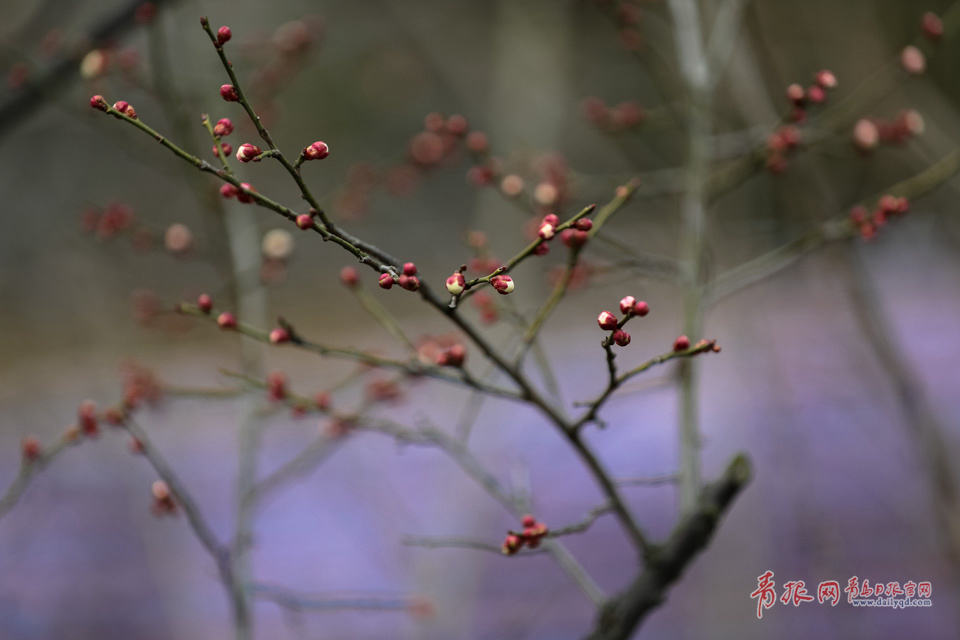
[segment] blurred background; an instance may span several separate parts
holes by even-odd
[[[0,482],[5,488],[18,472],[22,437],[51,443],[73,422],[81,400],[116,403],[130,361],[179,386],[214,387],[231,384],[218,370],[239,368],[239,338],[162,311],[205,290],[221,302],[230,288],[229,243],[208,213],[216,186],[134,129],[87,107],[91,94],[130,101],[144,122],[212,161],[198,114],[234,118],[233,144],[258,141],[238,108],[217,96],[225,75],[196,17],[231,26],[230,58],[280,147],[290,153],[320,138],[331,146],[330,158],[304,166],[304,175],[325,206],[351,231],[416,264],[433,287],[473,255],[466,232],[485,231],[490,254],[504,259],[526,245],[529,195],[551,170],[564,174],[563,214],[610,199],[616,186],[640,175],[644,186],[608,229],[642,258],[634,268],[615,268],[621,251],[599,242],[584,254],[592,273],[554,314],[541,339],[567,406],[600,392],[607,373],[594,318],[629,293],[650,303],[652,313],[632,328],[633,342],[619,357],[624,367],[668,350],[683,323],[675,270],[680,242],[679,195],[688,143],[676,110],[685,104],[668,7],[663,0],[627,4],[566,0],[162,2],[154,15],[119,0],[7,2],[3,2],[1,114],[0,355]],[[957,183],[949,174],[874,238],[827,242],[755,284],[734,289],[706,310],[704,336],[718,339],[724,352],[700,361],[704,475],[711,480],[740,450],[752,457],[756,478],[729,512],[716,537],[637,635],[645,638],[772,637],[956,638],[959,575],[945,521],[959,516],[941,472],[959,446],[960,264]],[[592,626],[592,606],[547,556],[508,558],[482,551],[404,547],[404,535],[463,535],[497,544],[516,521],[440,452],[362,433],[350,435],[323,465],[277,492],[256,515],[253,566],[256,579],[312,594],[423,600],[417,610],[290,612],[264,601],[256,606],[256,630],[261,638],[576,638]],[[954,3],[938,0],[861,0],[778,3],[749,2],[712,104],[717,166],[760,147],[790,109],[783,90],[827,67],[840,81],[827,101],[858,106],[827,128],[813,116],[802,130],[820,142],[795,154],[779,176],[760,165],[710,204],[707,267],[711,278],[776,249],[951,154],[960,133],[955,72],[960,43],[943,38],[922,75],[908,78],[895,63],[902,47],[919,39],[923,12],[945,13]],[[150,515],[152,471],[117,432],[68,450],[32,481],[19,504],[0,521],[0,639],[231,638],[230,612],[213,564],[182,519]],[[401,355],[404,351],[337,280],[350,256],[310,234],[294,234],[292,254],[260,241],[270,230],[293,227],[274,214],[230,201],[223,205],[242,268],[238,279],[269,326],[278,313],[317,341]],[[538,517],[554,527],[578,521],[602,496],[569,447],[536,415],[508,402],[488,401],[481,407],[469,442],[501,481],[528,488]],[[238,431],[250,401],[168,398],[140,418],[224,540],[232,531]],[[662,476],[677,470],[677,394],[668,364],[611,401],[589,436],[615,478]],[[777,604],[758,621],[751,593],[764,570],[774,571],[779,595],[785,581],[868,580],[933,583],[933,607],[901,610]],[[469,182],[470,155],[458,146],[436,162],[408,162],[428,113],[462,114],[488,137],[491,153],[528,186],[515,200]],[[612,516],[565,542],[607,593],[615,593],[632,577],[632,551]],[[460,389],[421,381],[383,413],[412,426],[424,418],[453,433],[469,395]],[[291,458],[326,427],[316,419],[263,410],[262,475]],[[293,389],[306,394],[335,387],[353,366],[286,349],[267,349],[263,369],[285,371]],[[414,339],[449,334],[452,328],[409,293],[377,290],[372,273],[361,271],[362,280]],[[893,122],[905,108],[922,114],[925,133],[863,155],[850,145],[852,126],[861,117]],[[556,250],[519,268],[511,309],[528,318],[546,298],[565,251]],[[675,486],[623,488],[641,523],[660,539],[677,520]],[[261,192],[292,206],[301,204],[294,187],[274,162],[238,168]],[[590,122],[583,114],[588,96],[611,106],[634,100],[648,112],[642,126]],[[334,406],[349,408],[365,402],[362,383],[334,392]],[[135,221],[124,231],[103,223],[104,212],[125,207]],[[485,329],[501,345],[510,341],[510,322],[503,320]],[[468,364],[479,376],[487,367],[473,351]],[[716,6],[703,2],[704,23],[710,25]]]

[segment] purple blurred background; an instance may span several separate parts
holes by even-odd
[[[960,432],[960,386],[954,369],[960,354],[960,241],[954,181],[913,203],[911,213],[871,241],[832,244],[709,308],[705,336],[718,339],[724,351],[701,360],[704,478],[713,479],[740,450],[751,456],[756,478],[722,521],[717,537],[638,633],[644,638],[956,637],[959,575],[946,559],[928,467],[893,372],[867,336],[870,318],[885,323],[953,458]],[[428,112],[462,113],[489,135],[495,154],[512,159],[562,152],[577,180],[570,209],[607,198],[629,176],[684,165],[680,130],[668,127],[619,137],[602,134],[580,118],[580,99],[663,101],[642,64],[620,46],[616,27],[589,1],[330,2],[183,2],[161,13],[176,81],[195,109],[241,119],[215,95],[223,74],[195,20],[199,11],[233,27],[241,80],[268,55],[259,44],[286,22],[319,14],[325,29],[291,79],[271,96],[276,141],[291,150],[322,137],[334,151],[322,166],[303,169],[326,205],[354,162],[395,163]],[[0,487],[18,473],[20,439],[32,433],[50,443],[74,420],[78,403],[89,398],[106,407],[121,393],[118,365],[130,357],[176,385],[226,385],[219,368],[238,369],[238,339],[201,322],[139,324],[130,313],[132,291],[150,288],[166,305],[223,287],[216,271],[200,258],[216,244],[203,234],[199,207],[174,159],[141,136],[84,106],[91,92],[134,102],[142,119],[165,131],[169,125],[151,93],[113,69],[99,79],[67,82],[1,138],[4,233],[0,240]],[[463,535],[497,544],[516,520],[436,449],[402,446],[380,434],[355,433],[317,470],[278,492],[256,515],[253,567],[257,579],[307,593],[429,599],[435,612],[287,612],[266,601],[255,607],[258,638],[560,639],[582,637],[594,619],[591,605],[547,555],[508,558],[482,551],[404,547],[403,535]],[[230,612],[216,569],[181,517],[157,519],[149,512],[153,472],[118,433],[109,432],[66,453],[32,481],[19,505],[0,521],[0,640],[231,637]],[[789,241],[832,214],[919,171],[954,148],[960,129],[952,72],[957,45],[944,42],[926,77],[893,84],[867,115],[890,117],[908,106],[924,114],[927,132],[907,145],[859,158],[843,139],[823,150],[800,155],[784,177],[759,173],[711,207],[711,268],[716,274]],[[950,2],[816,1],[797,6],[755,2],[750,8],[715,109],[719,132],[759,127],[761,140],[781,115],[783,86],[826,66],[838,74],[841,99],[915,37],[923,10],[944,11]],[[375,196],[365,217],[345,222],[355,233],[415,262],[435,287],[470,254],[460,240],[467,229],[485,229],[497,256],[508,256],[524,245],[523,219],[501,196],[465,184],[464,161],[429,173],[410,197]],[[625,368],[669,349],[682,323],[676,284],[631,273],[599,276],[564,302],[542,335],[567,404],[599,393],[607,374],[594,317],[628,293],[647,300],[652,308],[619,360]],[[505,483],[527,480],[537,516],[554,527],[576,522],[602,500],[597,487],[563,440],[536,415],[507,401],[486,402],[470,439],[477,456]],[[228,539],[233,522],[238,428],[248,406],[243,400],[171,399],[139,419],[195,495],[220,539]],[[306,335],[331,343],[403,353],[335,278],[349,256],[300,233],[283,282],[266,288],[268,319],[281,314]],[[615,478],[675,473],[677,463],[677,392],[670,384],[623,390],[602,412],[608,428],[589,437]],[[824,580],[931,581],[934,607],[901,610],[777,604],[758,621],[751,593],[765,570],[774,570],[779,595],[786,580],[804,580],[811,593]],[[199,250],[185,259],[95,239],[79,229],[82,210],[120,199],[158,231],[180,221],[195,229]],[[69,43],[122,3],[81,2],[60,14],[37,2],[5,7],[5,68],[27,59],[42,68],[36,43],[54,26]],[[603,515],[588,532],[564,540],[606,593],[615,593],[633,576],[633,553],[614,518]],[[677,199],[669,196],[634,200],[611,224],[620,240],[662,257],[677,255]],[[413,384],[385,415],[411,426],[423,417],[452,432],[468,394],[437,382]],[[267,370],[285,370],[292,388],[307,395],[338,383],[352,366],[287,349],[266,350]],[[319,420],[266,411],[261,472],[276,468],[318,435]],[[675,488],[623,488],[642,525],[657,539],[667,535],[677,519]],[[409,294],[377,291],[371,273],[363,280],[414,338],[449,333],[452,328]],[[562,251],[518,269],[517,309],[526,315],[551,291],[544,267],[563,264]],[[672,54],[668,12],[660,1],[644,6],[645,55]],[[276,166],[244,167],[261,191],[295,203],[297,196]],[[135,47],[149,70],[149,39],[139,26],[126,32],[117,47]],[[334,394],[337,407],[362,403],[360,388]],[[283,226],[281,218],[260,210],[259,233]],[[478,374],[486,368],[473,350],[469,364]],[[504,343],[509,334],[500,326],[489,334]],[[674,370],[668,365],[647,375],[658,379]],[[239,126],[234,144],[254,137]]]

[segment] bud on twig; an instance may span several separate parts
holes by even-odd
[[[230,84],[225,84],[220,87],[220,94],[222,99],[229,102],[239,102],[239,97],[235,87]]]

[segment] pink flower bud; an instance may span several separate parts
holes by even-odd
[[[574,222],[573,227],[577,230],[584,232],[587,232],[591,230],[593,226],[592,220],[588,218],[580,218]]]
[[[238,201],[242,203],[252,203],[256,201],[252,194],[256,193],[256,189],[249,183],[241,183],[240,188],[236,195]]]
[[[518,536],[509,533],[506,537],[502,545],[501,550],[504,555],[512,555],[518,552],[521,548],[523,544],[523,540]]]
[[[575,248],[583,246],[589,238],[588,232],[573,228],[568,228],[561,233],[561,241],[567,246],[571,248]]]
[[[227,42],[232,38],[232,34],[231,29],[227,26],[221,26],[217,32],[217,43],[221,46]]]
[[[448,292],[452,295],[458,295],[463,292],[465,285],[465,279],[462,273],[459,271],[447,278],[445,285]]]
[[[806,97],[805,91],[801,85],[795,83],[788,86],[786,90],[787,98],[797,106],[802,106]]]
[[[213,126],[214,135],[218,137],[223,137],[232,133],[234,128],[232,122],[229,118],[222,118]]]
[[[330,151],[328,146],[325,142],[317,141],[303,149],[303,154],[306,160],[321,160],[327,157]]]
[[[489,147],[488,139],[485,133],[478,131],[473,131],[466,137],[466,146],[472,153],[479,154],[486,152]]]
[[[151,485],[151,493],[156,500],[165,500],[169,498],[171,494],[169,487],[165,481],[157,480]]]
[[[852,223],[858,226],[862,224],[867,220],[869,213],[865,206],[857,205],[852,208],[850,212],[850,218]]]
[[[629,344],[631,340],[631,336],[626,332],[622,330],[618,330],[613,332],[613,341],[619,346],[623,347]]]
[[[233,151],[232,145],[228,143],[221,143],[219,146],[225,156],[229,156]],[[212,147],[212,152],[214,156],[219,156],[218,147],[216,143]]]
[[[113,106],[114,109],[124,115],[130,118],[135,119],[138,117],[133,107],[126,101],[117,101]]]
[[[550,213],[544,216],[541,224],[547,224],[556,227],[560,224],[560,218],[555,214]]]
[[[299,214],[296,219],[296,223],[299,228],[303,230],[307,230],[314,227],[313,217],[308,214]]]
[[[199,295],[197,301],[197,305],[199,309],[202,313],[209,314],[212,309],[212,297],[208,294],[204,293]]]
[[[354,267],[346,266],[341,269],[339,276],[342,284],[348,288],[352,289],[358,286],[359,282],[359,276],[357,271]]]
[[[512,292],[516,286],[511,276],[505,275],[498,275],[491,278],[490,283],[496,291],[502,295],[506,295]]]
[[[644,301],[638,301],[635,305],[633,311],[634,315],[641,317],[646,316],[649,312],[649,305]]]
[[[222,99],[229,102],[239,102],[239,97],[235,87],[230,84],[225,84],[220,87],[220,94]]]
[[[383,273],[379,278],[378,283],[381,288],[388,290],[393,287],[394,281],[392,276],[388,273]]]
[[[225,312],[218,315],[217,322],[220,328],[226,330],[232,330],[237,328],[237,321],[234,315],[228,312]]]
[[[272,401],[280,401],[286,398],[287,394],[286,386],[287,382],[286,376],[281,372],[271,372],[267,378],[267,389],[268,399]]]
[[[441,353],[437,358],[437,364],[440,366],[446,366],[459,368],[464,364],[466,355],[466,350],[464,346],[459,344],[455,344]]]
[[[182,255],[190,251],[193,245],[193,234],[189,228],[181,223],[176,223],[169,226],[165,232],[164,243],[166,250],[175,255]]]
[[[637,300],[632,296],[627,296],[620,300],[619,306],[622,313],[627,315],[633,313]]]
[[[81,403],[78,412],[79,426],[82,433],[90,437],[96,437],[98,433],[98,427],[96,409],[95,404],[91,401],[85,401]]]
[[[28,436],[23,439],[21,443],[21,452],[24,462],[28,463],[37,460],[41,455],[41,447],[38,439],[32,436]]]
[[[925,71],[926,63],[924,54],[915,46],[909,45],[902,50],[900,58],[901,64],[904,70],[911,75],[917,75],[921,74]]]
[[[513,198],[523,192],[524,186],[523,180],[520,176],[513,174],[505,176],[501,183],[501,191],[506,195]]]
[[[522,521],[522,525],[525,529],[530,528],[535,526],[536,522],[535,518],[532,515],[528,514],[523,516]]]
[[[879,143],[880,135],[879,131],[875,123],[868,119],[861,119],[855,125],[853,131],[853,139],[855,146],[864,151],[870,151],[876,148]]]
[[[446,126],[446,131],[455,136],[463,136],[468,131],[468,124],[467,119],[463,116],[458,114],[454,114],[447,119]]]
[[[813,85],[807,89],[807,95],[811,103],[815,104],[819,104],[823,103],[826,99],[826,93],[824,89],[817,85]]]
[[[285,328],[277,327],[270,331],[269,336],[269,341],[273,344],[280,344],[289,342],[291,338],[289,332]]]
[[[943,36],[943,25],[941,19],[935,14],[931,12],[926,12],[922,18],[922,29],[925,37],[931,41],[937,41]]]
[[[677,352],[687,350],[690,346],[690,342],[689,338],[685,335],[680,335],[675,341],[673,346],[673,350]]]
[[[399,276],[398,281],[399,286],[404,289],[410,291],[417,291],[420,286],[419,278],[415,276],[409,276],[404,273]]]
[[[408,262],[403,265],[402,272],[404,275],[411,276],[415,276],[417,273],[417,268],[415,264],[411,262]]]
[[[243,163],[247,163],[256,159],[262,152],[261,148],[249,143],[243,143],[237,151],[236,156],[237,160]]]
[[[544,240],[550,240],[555,236],[556,232],[555,228],[552,224],[545,223],[540,226],[538,233],[539,237]]]
[[[533,255],[538,256],[546,255],[548,253],[550,248],[548,243],[545,241],[541,242],[533,248],[532,253]]]
[[[109,108],[107,103],[102,95],[93,95],[90,100],[90,105],[92,108],[106,112]]]
[[[825,90],[830,90],[835,89],[838,83],[836,76],[829,70],[821,70],[815,74],[815,80],[818,86]]]
[[[618,323],[617,317],[612,313],[608,311],[602,311],[598,317],[598,323],[601,329],[607,331],[616,330]]]

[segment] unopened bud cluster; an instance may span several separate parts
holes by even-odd
[[[543,523],[538,521],[531,515],[525,515],[522,520],[523,532],[517,532],[509,531],[501,546],[502,553],[506,555],[514,555],[525,546],[531,549],[535,549],[539,546],[541,541],[549,532],[548,527]]]
[[[853,207],[850,212],[850,220],[854,228],[864,240],[870,240],[874,238],[878,230],[886,224],[891,217],[901,216],[907,213],[910,207],[908,199],[887,194],[880,198],[872,212],[864,206],[860,205]]]
[[[623,325],[633,316],[643,317],[649,313],[649,306],[646,302],[637,300],[632,296],[625,296],[619,303],[620,310],[624,317],[621,321],[615,314],[609,311],[602,311],[597,318],[598,325],[603,330],[612,332],[609,339],[611,343],[625,348],[631,341],[631,335],[622,329]]]
[[[378,283],[381,288],[389,290],[396,284],[402,288],[409,291],[418,291],[420,287],[420,281],[417,275],[418,269],[414,263],[410,262],[404,264],[400,275],[396,277],[389,273],[383,273],[379,278]]]

